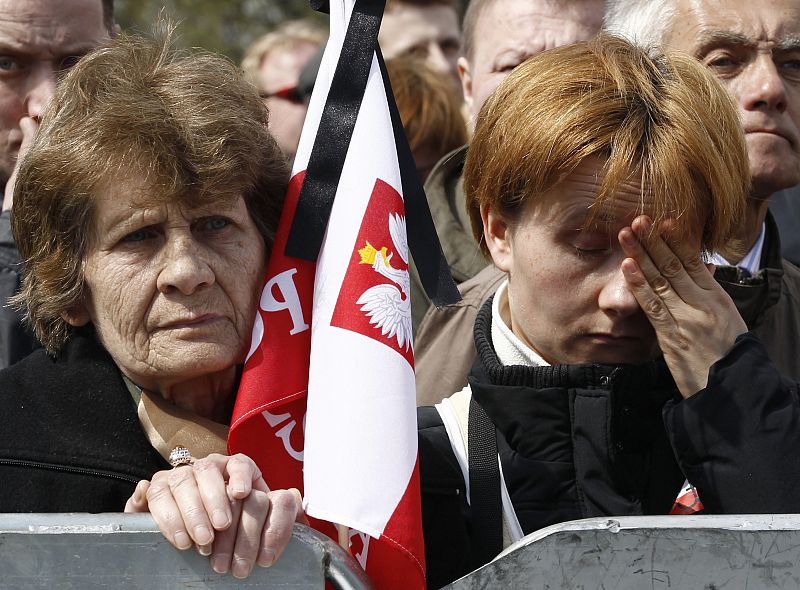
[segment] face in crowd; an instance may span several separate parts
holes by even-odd
[[[109,34],[101,0],[0,0],[0,184],[5,184],[13,168],[22,139],[19,121],[26,116],[38,119],[51,96],[59,77],[83,55],[107,39]]]
[[[457,62],[460,48],[460,29],[457,12],[450,4],[440,4],[420,5],[411,3],[395,2],[388,6],[382,20],[379,35],[379,43],[384,56],[387,60],[397,57],[411,57],[424,60],[431,69],[443,75],[451,76],[454,84],[458,84]]]
[[[750,182],[744,138],[732,99],[708,71],[688,56],[663,56],[657,61],[623,40],[601,36],[590,41],[543,52],[514,69],[483,106],[477,121],[464,170],[464,186],[474,234],[497,267],[508,274],[508,288],[500,302],[500,314],[516,336],[549,363],[638,363],[658,356],[655,333],[624,278],[620,265],[626,257],[617,236],[640,213],[676,224],[677,237],[700,255],[703,248],[713,250],[727,241],[744,206]]]
[[[553,3],[542,0],[489,0],[479,12],[474,28],[472,47],[465,49],[469,52],[458,60],[458,68],[464,97],[473,121],[487,98],[513,69],[528,58],[545,50],[590,39],[600,30],[603,13],[603,4],[601,0]]]
[[[89,325],[121,371],[139,386],[167,397],[179,385],[187,392],[211,389],[228,394],[236,383],[237,365],[243,363],[266,262],[286,185],[286,160],[266,128],[268,113],[255,89],[228,60],[208,54],[186,55],[170,48],[169,39],[151,40],[132,37],[112,43],[80,60],[55,90],[36,136],[19,169],[12,228],[26,271],[20,295],[38,338],[52,354],[58,354],[75,330]],[[214,387],[198,388],[199,380]]]
[[[766,197],[777,191],[800,183],[800,3],[796,0],[708,0],[702,1],[678,0],[671,30],[666,39],[668,47],[688,52],[712,70],[735,98],[744,128],[753,180],[753,196]]]
[[[259,279],[265,270],[265,245],[242,197],[220,198],[204,207],[195,209],[171,203],[148,206],[141,202],[157,191],[138,181],[110,184],[96,196],[94,208],[95,224],[92,241],[85,258],[84,275],[86,299],[68,318],[75,327],[93,323],[100,340],[123,373],[140,385],[153,391],[170,391],[171,385],[212,373],[221,374],[242,361],[250,332],[258,298]]]
[[[526,207],[514,222],[510,223],[493,211],[487,211],[486,236],[495,264],[512,277],[508,289],[510,326],[513,332],[551,364],[562,362],[637,363],[656,357],[658,349],[653,330],[626,283],[619,265],[625,257],[617,240],[618,231],[630,224],[638,213],[653,214],[652,197],[642,203],[642,184],[637,178],[621,183],[615,192],[613,205],[604,213],[601,221],[586,225],[603,178],[602,169],[605,162],[598,158],[589,158],[580,163],[573,173]],[[695,250],[700,251],[700,228],[695,226],[685,238]]]
[[[265,55],[258,72],[256,82],[270,112],[269,129],[276,139],[280,148],[291,161],[295,155],[307,109],[307,103],[296,91],[300,76],[304,67],[316,52],[319,46],[310,42],[298,40],[296,43],[277,47]]]

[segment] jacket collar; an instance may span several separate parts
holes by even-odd
[[[731,297],[750,330],[760,325],[767,311],[780,300],[784,270],[778,227],[769,211],[765,219],[765,235],[761,261],[761,268],[755,275],[747,276],[739,268],[732,266],[719,266],[715,272],[715,279]]]

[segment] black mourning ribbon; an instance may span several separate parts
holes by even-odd
[[[356,0],[313,146],[285,251],[286,255],[314,262],[318,259],[344,163],[364,94],[372,61],[373,51],[377,53],[386,92],[398,157],[406,216],[409,247],[426,294],[437,307],[458,302],[460,297],[439,241],[428,205],[401,122],[377,39],[386,0]],[[314,9],[327,12],[328,1],[313,0],[309,3]]]

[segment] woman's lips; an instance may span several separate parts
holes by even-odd
[[[618,335],[602,333],[592,333],[587,335],[587,337],[600,344],[616,345],[630,345],[640,343],[642,339],[640,337],[626,334]]]
[[[168,330],[192,328],[199,328],[204,327],[222,318],[220,314],[210,314],[197,315],[173,320],[159,326],[159,329],[164,330]]]

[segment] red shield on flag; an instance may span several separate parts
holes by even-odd
[[[405,227],[405,211],[402,196],[391,186],[378,178],[372,191],[363,220],[356,239],[346,273],[332,317],[331,325],[358,333],[373,339],[396,351],[414,368],[413,356],[408,255]]]

